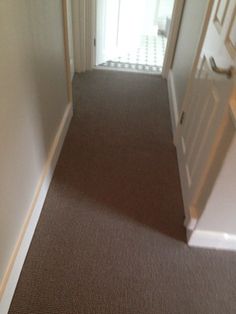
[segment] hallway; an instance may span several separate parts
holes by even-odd
[[[166,81],[158,76],[97,70],[74,77],[74,85],[75,113],[54,176],[16,291],[9,313],[14,314],[163,314],[190,314],[236,313],[236,253],[189,248],[185,243],[184,216],[175,150],[172,140]]]

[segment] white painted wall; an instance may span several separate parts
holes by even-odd
[[[230,116],[228,122],[225,129],[223,140],[225,142],[230,142],[230,143],[225,154],[224,152],[223,163],[218,171],[219,172],[216,177],[213,188],[207,201],[203,212],[195,229],[200,230],[215,232],[222,232],[226,234],[234,235],[236,239],[236,215],[235,211],[236,207],[236,165],[235,161],[236,151],[236,133],[235,126],[232,121]],[[221,153],[221,149],[219,146],[218,153],[219,155]],[[233,246],[236,250],[236,241]]]
[[[57,132],[67,105],[66,73],[65,62],[63,28],[62,1],[58,0],[51,1],[45,0],[24,0],[18,1],[8,0],[0,2],[0,22],[1,38],[0,61],[0,170],[1,177],[0,194],[0,286],[2,281],[17,241],[32,201],[53,141]]]
[[[236,251],[236,221],[235,217],[236,201],[236,176],[236,165],[235,161],[236,151],[236,129],[235,116],[228,111],[224,118],[222,135],[220,137],[220,142],[217,148],[215,157],[212,163],[210,172],[204,187],[204,190],[199,200],[197,205],[204,206],[204,209],[195,227],[189,235],[188,243],[191,246],[203,247]],[[235,97],[229,101],[233,101],[235,108]]]
[[[178,40],[173,64],[172,69],[173,80],[176,97],[177,105],[178,112],[180,113],[189,79],[196,52],[196,51],[200,36],[206,10],[208,5],[208,1],[204,0],[186,0]]]

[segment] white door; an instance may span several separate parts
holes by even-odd
[[[214,3],[205,39],[198,62],[198,64],[190,85],[189,97],[184,109],[184,115],[180,122],[179,133],[177,139],[177,146],[178,156],[186,215],[188,222],[190,218],[197,219],[200,209],[196,208],[196,203],[199,196],[204,190],[204,183],[209,173],[211,162],[214,157],[214,149],[219,138],[224,116],[230,112],[229,100],[234,87],[236,87],[235,78],[232,67],[236,67],[236,0],[215,0]]]
[[[96,3],[96,66],[112,59],[116,54],[117,47],[118,29],[119,18],[120,0],[97,0]]]

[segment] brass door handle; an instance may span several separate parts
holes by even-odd
[[[221,68],[217,66],[214,58],[212,57],[209,58],[209,59],[211,66],[212,70],[216,73],[220,74],[225,75],[229,78],[231,78],[233,74],[234,68],[234,67],[225,68]]]

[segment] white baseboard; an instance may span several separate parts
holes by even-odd
[[[229,234],[221,232],[215,232],[200,230],[195,230],[191,232],[190,231],[188,238],[188,245],[193,247],[197,247],[214,249],[225,250],[236,251],[236,235]]]
[[[172,127],[173,135],[175,135],[179,121],[178,103],[177,100],[175,87],[173,73],[170,69],[167,81],[168,90],[169,100]]]
[[[189,208],[185,208],[188,210],[185,210],[185,218],[184,225],[187,230],[191,232],[192,231],[195,229],[199,218],[198,215],[197,211],[196,210],[193,206]]]
[[[0,314],[7,314],[9,309],[20,274],[36,227],[39,219],[40,215],[46,196],[61,149],[73,114],[72,108],[72,104],[68,104],[51,147],[50,151],[34,194],[33,200],[30,207],[19,237],[15,246],[15,248],[8,265],[7,269],[0,286]]]

